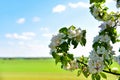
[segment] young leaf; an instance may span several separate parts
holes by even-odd
[[[72,25],[73,26],[71,26],[67,29],[74,30],[76,29],[76,27]]]
[[[60,29],[59,32],[60,33],[62,33],[67,34],[68,30],[66,27],[64,27]]]
[[[107,79],[106,73],[105,75],[102,71],[100,74],[102,77],[102,78]]]

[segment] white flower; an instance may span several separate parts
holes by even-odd
[[[81,39],[82,36],[81,33],[82,35],[81,30],[79,27],[77,30],[76,28],[76,35],[75,40],[79,42]]]
[[[98,41],[104,42],[107,42],[107,44],[110,40],[110,38],[107,34],[105,35],[100,35],[99,37],[99,35],[93,38],[95,39],[93,41],[94,43]]]
[[[67,65],[63,66],[63,69],[68,70],[72,69],[71,68],[71,66],[68,62]]]
[[[97,73],[101,72],[104,68],[104,65],[103,60],[99,59],[95,60],[90,59],[88,62],[88,65],[90,73],[94,74]]]
[[[99,57],[98,56],[95,50],[94,50],[90,52],[89,58],[92,59]]]
[[[68,37],[71,38],[75,37],[76,35],[76,31],[74,30],[68,30]]]
[[[100,32],[106,29],[106,22],[102,23],[99,27],[101,28],[101,31]]]
[[[58,53],[59,56],[63,56],[63,53]]]
[[[102,57],[107,60],[110,60],[112,55],[108,52],[108,53],[103,54],[103,56]]]
[[[115,21],[109,20],[107,23],[108,25],[112,27],[115,26]]]
[[[50,52],[51,55],[52,53],[57,51],[57,49],[51,49]]]
[[[100,38],[100,36],[98,35],[95,37],[94,38],[93,43],[97,42]]]
[[[76,30],[76,36],[80,35],[81,31],[81,29],[79,28],[77,29]]]
[[[69,64],[68,62],[66,66],[63,66],[63,69],[68,70],[73,70],[78,69],[78,62],[77,64],[76,60],[72,60],[74,61],[70,61]]]
[[[66,36],[65,35],[61,33],[52,37],[51,42],[49,46],[52,50],[53,51],[57,49],[55,48],[64,42],[64,39],[62,39]]]
[[[72,70],[77,69],[78,69],[78,64],[76,60],[74,60],[70,62],[71,68]]]
[[[93,15],[96,17],[98,17],[100,9],[95,6],[94,5],[93,11]]]
[[[97,54],[103,54],[107,53],[107,49],[106,51],[105,47],[99,47],[98,45],[97,50]]]
[[[68,30],[68,37],[70,38],[74,38],[82,36],[81,35],[81,29],[79,28],[74,30],[69,29],[71,30]]]
[[[107,35],[101,35],[100,37],[100,41],[103,42],[107,42],[107,44],[110,40],[110,37]]]
[[[103,57],[99,57],[96,51],[94,50],[90,52],[88,64],[89,69],[90,73],[94,73],[92,74],[100,72],[104,69]]]

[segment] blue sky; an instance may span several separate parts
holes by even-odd
[[[60,27],[68,27],[72,25],[75,25],[76,27],[80,27],[87,30],[87,34],[88,44],[83,48],[84,47],[80,47],[76,50],[70,50],[70,51],[75,53],[76,56],[83,55],[81,54],[88,55],[91,49],[91,47],[93,38],[97,33],[99,31],[98,26],[99,26],[101,22],[96,21],[92,16],[89,11],[89,0],[0,0],[0,46],[0,57],[39,57],[52,56],[49,54],[49,50],[48,46],[50,42],[50,40],[53,34],[56,34]],[[111,4],[112,1],[110,0],[108,1],[108,5],[112,8],[113,8]]]

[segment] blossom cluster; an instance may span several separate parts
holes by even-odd
[[[51,40],[51,42],[49,46],[51,50],[50,54],[52,54],[52,52],[56,52],[58,50],[56,49],[57,47],[58,46],[64,42],[66,40],[62,39],[66,36],[62,33],[60,33],[58,34],[53,36]]]
[[[99,35],[95,37],[93,43],[94,41],[94,43],[98,41],[103,42],[109,42],[110,41],[110,37],[106,34],[107,35],[100,35],[99,37]]]
[[[51,48],[51,53],[50,51],[51,55],[53,52],[57,53],[57,50],[59,46],[65,42],[65,44],[66,42],[69,47],[70,43],[70,40],[72,44],[75,45],[79,43],[80,41],[82,43],[82,41],[85,37],[85,31],[80,29],[80,28],[75,29],[77,28],[73,26],[71,26],[67,29],[68,28],[64,28],[60,29],[58,34],[53,36],[51,40],[51,42],[49,46],[50,50]],[[85,43],[86,42],[83,43],[84,45]]]
[[[105,21],[107,18],[108,14],[107,13],[107,8],[108,10],[107,6],[106,8],[104,4],[95,4],[90,7],[91,13],[95,18],[96,19],[100,21]]]
[[[68,70],[72,70],[70,71],[80,68],[78,66],[78,62],[75,60],[73,60],[68,63],[66,64],[68,65],[64,65],[63,68],[63,69]]]
[[[105,1],[106,0],[90,0],[91,8],[90,6],[90,11],[91,13],[94,17],[96,19],[99,21],[103,21],[103,23],[99,26],[100,30],[99,34],[95,37],[94,38],[92,48],[93,46],[93,49],[90,53],[90,54],[88,58],[86,58],[83,56],[76,60],[74,59],[73,54],[71,54],[68,52],[71,45],[72,45],[74,46],[74,50],[77,46],[79,42],[82,46],[85,46],[86,42],[86,30],[81,30],[80,28],[76,29],[76,27],[72,26],[71,26],[68,28],[65,27],[60,29],[58,34],[53,36],[51,40],[51,42],[49,46],[51,50],[50,53],[53,57],[54,58],[56,63],[61,62],[62,66],[61,66],[63,69],[73,71],[71,70],[79,69],[78,74],[83,73],[85,77],[88,77],[90,73],[91,75],[92,73],[92,80],[100,80],[100,78],[101,76],[106,79],[107,79],[106,75],[103,73],[102,73],[103,71],[106,72],[114,74],[115,71],[116,74],[117,68],[115,68],[111,69],[110,67],[113,63],[115,60],[119,65],[120,63],[120,55],[115,57],[115,52],[113,49],[112,44],[114,44],[120,41],[118,38],[119,38],[117,31],[117,27],[120,26],[120,12],[111,12],[109,13],[107,12],[108,8],[104,5]],[[120,7],[120,0],[115,1],[117,2],[116,6],[119,7]],[[112,70],[113,72],[111,72]]]
[[[91,55],[92,57],[95,56],[93,59],[91,57],[90,60],[88,62],[89,69],[90,73],[94,74],[102,71],[103,70],[105,65],[104,64],[103,59],[99,57],[96,53],[94,50],[93,52],[95,52],[95,53],[92,53]]]
[[[116,12],[108,12],[108,8],[102,3],[95,3],[90,7],[90,11],[91,13],[94,17],[96,19],[100,21],[104,21],[103,25],[106,24],[108,24],[110,26],[117,26],[114,24],[118,23],[120,26],[120,20],[119,16],[120,18],[120,13],[118,12],[114,13]],[[117,5],[120,6],[120,0],[118,0]]]
[[[109,13],[107,12],[108,8],[106,7],[105,6],[103,3],[96,3],[92,4],[91,8],[90,6],[91,13],[95,18],[96,19],[100,21],[103,21],[103,23],[98,27],[101,28],[100,33],[99,31],[99,36],[98,34],[95,38],[94,36],[93,45],[93,49],[90,53],[88,64],[90,73],[94,73],[93,74],[101,72],[106,66],[107,65],[111,65],[113,57],[114,54],[115,56],[115,51],[112,50],[113,47],[111,45],[111,40],[112,42],[112,43],[116,43],[117,41],[117,32],[116,30],[117,26],[120,26],[120,13],[118,12],[114,13],[116,12],[111,12]],[[116,60],[120,65],[120,56],[119,56],[115,58],[115,62]],[[120,5],[120,0],[117,0],[117,7],[119,7]]]
[[[78,42],[79,42],[82,36],[81,33],[81,29],[79,28],[77,29],[69,29],[68,32],[68,38],[72,39],[73,37],[74,39],[75,40]]]
[[[108,34],[112,33],[110,30],[111,29],[116,30],[117,23],[114,22],[116,21],[111,22],[113,21],[109,20],[103,23],[99,26],[101,29],[99,33],[100,34],[96,36],[93,41],[93,50],[90,52],[88,64],[90,73],[94,74],[97,73],[102,72],[106,66],[107,65],[110,65],[112,63],[113,55],[115,55],[115,51],[112,50],[113,47],[111,46],[110,41],[112,41],[113,36]],[[117,34],[116,32],[112,34],[115,36],[113,37],[116,38],[117,38],[116,35],[114,35],[115,34]],[[116,60],[119,61],[118,59],[119,59],[117,56]],[[113,39],[115,40],[117,39],[115,39]],[[111,62],[108,62],[109,61]],[[107,61],[107,64],[106,63]]]
[[[86,41],[85,43],[85,32],[86,34],[85,30],[81,30],[80,28],[77,28],[73,26],[71,26],[68,28],[65,27],[60,29],[58,34],[53,36],[51,40],[51,42],[49,46],[50,50],[50,53],[54,58],[56,62],[56,63],[61,62],[62,64],[62,68],[66,70],[73,70],[78,68],[78,63],[75,59],[74,61],[73,55],[68,52],[70,47],[68,46],[73,45],[75,49],[80,42],[81,45],[85,45]]]

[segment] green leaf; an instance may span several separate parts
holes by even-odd
[[[120,80],[120,77],[117,79]]]
[[[88,66],[87,68],[86,66],[84,71],[82,71],[82,72],[85,77],[88,78],[89,74]],[[83,68],[84,68],[84,67],[83,66]]]
[[[54,52],[52,52],[53,59],[54,58],[56,58],[57,54]]]
[[[74,49],[73,47],[74,50],[78,45],[78,42],[74,40],[72,40],[72,45],[74,45]]]
[[[60,29],[59,32],[60,33],[62,33],[67,34],[68,30],[66,27],[64,27]]]
[[[107,79],[106,73],[105,75],[102,71],[100,74],[102,77],[103,78]]]
[[[76,27],[72,25],[73,26],[71,26],[67,29],[74,30],[76,29]]]
[[[120,8],[120,0],[117,0],[117,2],[116,7],[119,8]]]
[[[82,33],[83,37],[86,37],[86,30],[82,30]]]
[[[81,34],[82,34],[81,40],[80,43],[83,47],[84,46],[86,45],[86,30],[82,30]]]
[[[73,54],[67,54],[67,55],[70,60],[74,60]]]
[[[92,74],[91,76],[92,80],[95,80],[95,74]]]
[[[67,65],[68,62],[67,57],[68,56],[62,56],[60,59],[63,65]]]
[[[95,42],[92,46],[95,50],[96,52],[97,50],[98,45],[99,47],[99,42]]]
[[[83,36],[83,38],[81,38],[80,44],[83,46],[87,45],[86,44],[86,40]]]
[[[98,73],[96,74],[92,74],[91,78],[93,79],[91,80],[100,80],[101,78],[99,74]]]
[[[105,0],[90,0],[90,4],[95,3],[105,3]]]
[[[78,76],[80,76],[82,71],[80,70],[78,70],[77,75]]]
[[[70,46],[71,40],[71,39],[67,39],[69,40],[67,41]]]
[[[96,79],[96,80],[100,80],[101,78],[99,74],[97,74],[95,75]]]
[[[61,56],[57,56],[55,60],[55,64],[58,64],[56,63],[61,62],[60,57]]]
[[[69,46],[67,42],[63,42],[59,47],[60,47],[60,52],[67,52],[69,50]]]
[[[57,53],[52,53],[52,55],[55,60],[55,62],[56,64],[61,61],[60,58],[59,54],[58,56]]]

